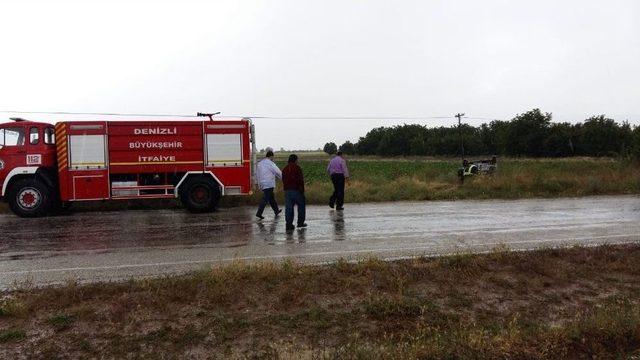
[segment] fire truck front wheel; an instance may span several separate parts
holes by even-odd
[[[183,205],[190,211],[196,213],[208,212],[214,210],[221,196],[219,185],[210,179],[201,177],[194,177],[187,182],[182,188],[180,194],[180,198]]]
[[[51,207],[52,197],[51,189],[42,181],[36,178],[20,179],[10,187],[8,199],[9,205],[12,211],[17,215],[21,217],[36,217],[45,216]]]

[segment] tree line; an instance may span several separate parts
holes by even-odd
[[[327,143],[323,150],[331,154],[339,150],[347,154],[390,156],[407,156],[412,155],[435,156],[461,156],[461,137],[462,135],[465,155],[497,155],[539,157],[600,156],[634,156],[640,159],[640,126],[632,127],[627,121],[620,124],[604,115],[594,116],[576,124],[566,123],[552,123],[552,114],[533,109],[508,121],[496,120],[476,127],[468,125],[444,127],[431,127],[415,124],[375,128],[359,139],[355,144],[348,141],[338,147],[335,143]]]

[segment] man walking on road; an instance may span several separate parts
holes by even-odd
[[[343,210],[344,198],[345,181],[348,181],[349,177],[349,173],[345,159],[344,160],[342,151],[338,151],[329,163],[327,170],[331,178],[334,187],[334,191],[329,201],[329,206],[333,209],[335,205],[337,210]]]
[[[292,153],[289,157],[287,166],[282,171],[282,179],[285,192],[285,208],[286,230],[291,230],[295,228],[293,224],[294,216],[294,205],[297,205],[298,209],[298,215],[297,228],[303,228],[308,225],[305,223],[306,213],[305,209],[306,203],[304,192],[304,181],[302,169],[297,164],[298,156]]]
[[[259,188],[263,191],[263,197],[259,205],[256,215],[259,219],[264,219],[263,212],[268,202],[274,211],[275,217],[283,210],[280,210],[274,196],[274,191],[276,184],[276,177],[282,180],[282,174],[280,170],[272,160],[274,155],[272,148],[267,148],[266,157],[257,164],[257,168],[256,175]]]

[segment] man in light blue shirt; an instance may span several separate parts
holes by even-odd
[[[269,204],[273,210],[276,217],[282,210],[280,210],[274,196],[274,191],[276,184],[276,178],[282,179],[282,175],[281,171],[273,161],[274,154],[272,148],[267,148],[266,157],[259,162],[258,161],[256,174],[258,186],[263,192],[263,197],[259,205],[256,215],[259,219],[264,219],[263,212],[267,204]]]

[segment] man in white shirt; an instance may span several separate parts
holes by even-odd
[[[257,163],[257,174],[256,174],[258,186],[263,192],[263,197],[259,205],[256,215],[259,219],[264,219],[263,212],[267,204],[269,204],[273,210],[276,217],[282,210],[280,210],[274,196],[274,191],[276,184],[276,177],[282,180],[282,175],[281,171],[273,161],[274,154],[272,148],[267,148],[266,157]]]

